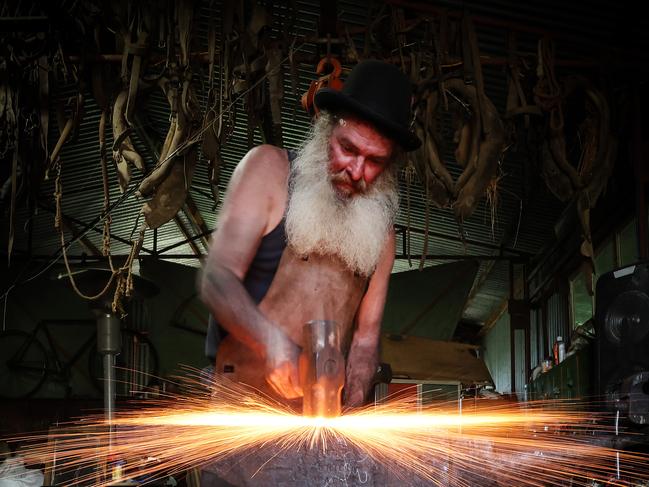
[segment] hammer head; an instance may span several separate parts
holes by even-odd
[[[344,385],[345,375],[345,361],[341,348],[340,333],[336,322],[329,320],[313,320],[305,324],[304,331],[303,350],[300,369],[301,383],[304,395],[303,400],[303,415],[317,417],[335,417],[341,415],[341,392]]]

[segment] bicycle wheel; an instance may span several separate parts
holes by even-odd
[[[121,328],[121,351],[115,358],[115,374],[116,380],[115,389],[118,397],[132,397],[140,395],[148,391],[149,387],[158,380],[159,362],[157,351],[147,337],[142,333],[128,329]],[[89,354],[89,372],[98,390],[103,391],[104,383],[104,377],[102,356],[97,351],[95,346]]]
[[[29,333],[18,330],[8,330],[0,333],[0,398],[13,399],[28,397],[37,391],[45,380],[47,372],[47,354],[43,345]]]

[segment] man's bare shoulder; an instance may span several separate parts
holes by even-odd
[[[237,178],[244,177],[247,179],[251,178],[255,181],[264,182],[265,184],[274,183],[285,184],[289,166],[287,154],[285,150],[268,144],[264,144],[253,148],[246,154],[237,167],[233,176]]]
[[[221,217],[225,220],[231,217],[241,217],[246,214],[257,219],[262,227],[262,234],[266,234],[271,229],[275,227],[283,215],[287,199],[289,163],[286,151],[271,145],[261,145],[250,150],[237,166],[230,181]]]

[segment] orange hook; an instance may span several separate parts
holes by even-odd
[[[316,92],[320,89],[326,87],[339,91],[343,88],[343,83],[340,77],[342,73],[342,67],[339,60],[333,57],[328,56],[321,59],[316,68],[316,74],[321,75],[326,71],[326,68],[330,68],[329,73],[311,82],[311,84],[307,92],[303,94],[301,101],[302,106],[308,113],[317,115],[318,111],[314,104],[314,97]]]

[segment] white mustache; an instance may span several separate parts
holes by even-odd
[[[349,175],[345,169],[342,170],[333,174],[330,179],[332,183],[342,183],[352,187],[354,191],[358,193],[365,194],[367,190],[368,186],[365,180],[361,178],[355,182]]]

